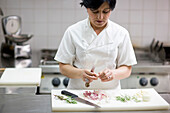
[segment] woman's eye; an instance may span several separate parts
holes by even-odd
[[[103,11],[104,14],[105,12],[105,14],[110,12],[110,10],[106,10],[108,11]]]
[[[103,11],[103,13],[105,13],[106,14],[110,12],[108,11]]]
[[[110,10],[105,10],[107,11],[102,11],[102,13],[106,14],[110,12]],[[99,11],[91,11],[95,14],[99,13]]]

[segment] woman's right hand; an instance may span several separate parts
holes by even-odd
[[[81,74],[83,81],[87,82],[86,81],[86,79],[88,79],[88,83],[90,83],[94,80],[97,80],[98,79],[98,75],[96,73],[92,72],[88,71],[90,70],[82,69],[82,76]]]

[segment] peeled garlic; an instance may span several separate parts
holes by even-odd
[[[149,93],[144,93],[142,96],[143,101],[146,102],[150,101],[151,96],[150,95]]]

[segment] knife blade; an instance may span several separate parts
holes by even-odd
[[[87,100],[83,99],[79,97],[77,96],[79,95],[77,95],[65,90],[63,90],[62,89],[61,94],[68,96],[71,96],[72,99],[74,99],[79,102],[93,106],[97,108],[102,108],[100,106]]]

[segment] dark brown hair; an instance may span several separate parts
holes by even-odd
[[[113,10],[114,9],[116,4],[116,0],[81,0],[83,1],[79,4],[82,6],[86,7],[87,8],[98,9],[104,2],[108,2],[109,5],[111,10]]]

